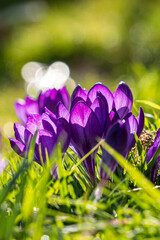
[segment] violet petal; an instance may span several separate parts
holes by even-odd
[[[138,124],[137,136],[139,137],[141,135],[144,125],[144,113],[141,107],[140,106],[138,118],[137,120]]]
[[[93,103],[97,96],[98,91],[99,92],[105,97],[108,104],[109,113],[112,110],[113,106],[113,95],[109,89],[104,85],[100,83],[97,83],[89,90],[88,95],[88,99]]]
[[[121,119],[122,119],[131,111],[133,103],[133,96],[131,91],[129,87],[123,82],[121,82],[118,87],[116,91],[113,93],[114,99],[115,108],[120,118]]]

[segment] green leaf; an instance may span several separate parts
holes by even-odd
[[[148,105],[149,106],[158,110],[160,110],[160,106],[157,104],[150,101],[144,100],[137,100],[136,102]]]

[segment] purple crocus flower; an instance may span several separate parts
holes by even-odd
[[[54,149],[58,141],[60,141],[62,145],[62,152],[65,152],[68,147],[70,140],[70,135],[69,126],[68,122],[64,119],[60,118],[56,118],[54,114],[51,113],[47,112],[42,114],[42,116],[37,114],[30,115],[25,126],[25,127],[19,123],[15,123],[14,126],[15,135],[15,139],[10,137],[9,138],[11,146],[17,154],[18,154],[23,157],[27,156],[30,146],[31,141],[37,129],[37,133],[34,152],[34,159],[37,163],[41,164],[41,159],[40,155],[39,148],[41,149],[41,154],[43,162],[47,161],[46,160],[46,148],[49,156],[50,155]]]
[[[160,145],[160,130],[159,128],[156,134],[156,136],[154,142],[154,143],[149,149],[146,155],[146,158],[145,159],[147,163],[148,164],[153,157],[157,150]],[[160,165],[160,153],[157,159],[152,168],[150,174],[151,172],[151,176],[150,178],[153,183],[156,181],[157,176]]]
[[[95,84],[89,91],[80,87],[80,85],[77,86],[74,91],[71,98],[71,111],[70,115],[71,139],[72,148],[81,158],[88,152],[96,145],[97,141],[96,142],[97,137],[102,137],[115,149],[125,157],[126,157],[131,149],[135,144],[134,131],[139,137],[141,133],[144,125],[144,116],[142,108],[140,108],[138,118],[137,120],[131,112],[133,102],[133,98],[132,93],[129,87],[123,82],[121,82],[115,92],[113,93],[104,85],[100,83]],[[93,155],[89,157],[83,162],[89,174],[93,183],[94,176],[95,158],[96,151]],[[117,163],[104,149],[103,152],[102,161],[109,167],[111,171],[115,171]],[[101,178],[108,177],[101,169]]]
[[[68,93],[65,87],[62,87],[64,88],[58,90],[54,89],[49,89],[45,92],[43,93],[41,92],[38,97],[37,99],[34,99],[29,96],[26,96],[25,100],[16,101],[15,104],[15,111],[20,121],[25,125],[29,116],[32,114],[41,114],[45,112],[45,107],[47,107],[51,112],[56,113],[56,108],[58,103],[61,102],[62,102],[67,109],[69,108],[70,100]]]

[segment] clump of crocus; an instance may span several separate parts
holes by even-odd
[[[46,149],[49,156],[53,151],[58,141],[59,143],[60,141],[62,149],[62,153],[64,153],[68,147],[70,140],[70,133],[69,126],[68,122],[64,119],[60,118],[58,118],[52,113],[48,110],[46,108],[46,112],[41,115],[35,114],[29,116],[26,125],[24,126],[19,123],[15,123],[14,125],[15,139],[10,137],[9,138],[11,146],[17,154],[18,154],[23,157],[27,157],[32,139],[36,131],[37,131],[37,133],[34,152],[34,159],[37,163],[41,164],[42,160],[45,164],[46,158]]]
[[[79,157],[82,157],[88,152],[95,146],[97,142],[97,138],[103,138],[116,150],[125,157],[127,157],[128,153],[135,143],[134,131],[139,137],[141,133],[144,125],[144,115],[142,110],[140,107],[138,119],[131,113],[133,102],[133,98],[132,93],[129,87],[123,82],[121,82],[118,87],[116,91],[113,93],[104,85],[100,83],[95,84],[89,91],[82,89],[79,84],[75,89],[72,95],[71,100],[70,125],[71,131],[71,143],[72,147]],[[96,152],[95,152],[84,161],[84,165],[88,172],[93,183],[95,172],[95,164]],[[102,160],[107,166],[111,171],[115,171],[117,163],[103,148]],[[108,179],[108,176],[101,167],[100,172],[102,179]]]
[[[149,148],[148,152],[147,152],[145,160],[146,160],[146,161],[148,165],[154,156],[156,152],[160,146],[160,129],[158,129],[158,130],[155,137],[153,145]],[[150,178],[153,183],[155,182],[158,174],[158,171],[160,167],[160,153],[155,160],[154,164],[153,165],[150,170]]]
[[[54,89],[49,89],[43,93],[41,91],[37,99],[35,99],[29,96],[26,96],[25,100],[19,99],[21,100],[16,101],[14,107],[15,105],[15,111],[20,121],[24,124],[26,124],[28,117],[33,114],[40,114],[40,115],[45,112],[45,107],[55,114],[57,105],[60,102],[62,102],[67,109],[69,108],[70,100],[69,95],[65,87],[62,88],[58,90]]]

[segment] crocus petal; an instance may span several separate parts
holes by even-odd
[[[25,145],[29,147],[27,148],[29,148],[32,138],[36,131],[37,130],[42,128],[42,119],[41,115],[35,114],[31,115],[28,118],[27,122],[25,126],[24,137]]]
[[[56,119],[56,115],[50,111],[50,110],[45,107],[45,113],[47,113],[50,117],[52,119]]]
[[[108,104],[109,113],[112,110],[113,106],[113,95],[109,89],[104,85],[100,83],[98,83],[96,84],[89,90],[88,95],[88,99],[93,103],[97,96],[98,91],[99,92],[105,97]]]
[[[87,99],[87,90],[86,89],[82,89],[80,85],[77,85],[77,86],[74,90],[71,97],[71,101],[72,103],[74,99],[78,97],[82,98],[85,102]]]
[[[74,140],[78,145],[84,142],[84,141],[88,143],[92,143],[93,139],[94,139],[100,135],[100,129],[99,131],[100,126],[99,122],[95,114],[91,109],[91,108],[87,106],[88,105],[82,102],[79,102],[73,109],[71,113],[70,119],[71,127],[72,137]]]
[[[38,103],[37,101],[28,96],[25,98],[25,106],[27,115],[35,114],[39,114],[39,110]]]
[[[156,142],[160,142],[160,128],[159,128],[156,134],[155,139]]]
[[[56,113],[56,109],[57,105],[61,100],[62,102],[62,97],[60,93],[60,92],[55,89],[51,89],[53,90],[47,90],[45,94],[45,102],[44,100],[45,105],[51,112]]]
[[[80,97],[75,97],[77,98],[74,98],[71,104],[70,111],[71,112],[75,105],[79,102],[84,102],[85,103],[84,99]]]
[[[34,136],[35,130],[36,132],[37,128],[40,128],[42,123],[42,119],[41,115],[35,114],[31,115],[30,115],[25,126],[26,130],[27,128]]]
[[[14,106],[16,114],[21,122],[24,124],[26,123],[27,119],[26,110],[25,106],[25,102],[23,100],[23,103],[22,103],[18,101],[16,102],[15,102]]]
[[[158,147],[160,144],[159,142],[154,142],[154,143],[149,149],[146,155],[146,158],[145,159],[148,164],[149,162],[152,158],[156,152],[158,148]]]
[[[113,93],[114,99],[115,108],[120,118],[121,119],[122,119],[131,111],[133,103],[133,96],[131,91],[129,87],[123,82],[121,82],[118,87],[116,91]]]
[[[70,98],[68,93],[65,86],[64,88],[63,86],[63,88],[59,90],[61,94],[63,103],[66,108],[69,109],[70,102]]]
[[[42,129],[40,130],[39,131],[39,142],[38,144],[35,145],[35,161],[40,164],[41,164],[41,161],[39,149],[39,144],[40,143],[41,150],[41,154],[44,164],[46,160],[46,150],[49,156],[52,152],[56,144],[56,141],[57,139],[55,135],[48,131]]]
[[[136,133],[137,135],[138,124],[137,120],[133,114],[131,113],[130,113],[126,116],[125,121],[125,123],[127,131],[128,137],[127,145],[126,156],[126,158],[128,154],[131,149],[134,145],[135,144],[135,140],[134,133]]]
[[[139,137],[141,135],[144,125],[144,113],[141,107],[140,106],[138,118],[137,120],[138,124],[137,136]]]
[[[104,96],[100,93],[98,93],[98,95],[96,99],[94,101],[91,106],[92,111],[93,110],[97,117],[99,121],[101,129],[101,137],[102,135],[105,130],[106,123],[107,119],[108,111],[108,105],[106,100]]]
[[[69,121],[70,115],[66,107],[60,102],[57,107],[57,117],[59,118],[63,118],[67,120],[68,123]]]
[[[25,127],[19,123],[14,123],[14,128],[15,136],[17,140],[24,144],[25,140],[24,139],[24,135]]]
[[[42,124],[44,129],[49,131],[50,132],[54,133],[55,135],[57,131],[57,119],[51,119],[51,118],[48,114],[44,113],[42,115]]]
[[[127,130],[125,124],[119,121],[113,125],[109,130],[106,136],[106,139],[105,139],[108,144],[118,152],[123,155],[126,150],[127,142]],[[113,157],[113,156],[108,153],[105,149],[102,149],[102,162],[113,172],[114,172],[116,168],[118,163],[117,162]],[[100,171],[101,180],[102,179],[107,180],[109,177],[109,175],[105,172],[101,166]]]
[[[12,147],[15,152],[19,155],[23,157],[25,157],[25,145],[19,141],[10,137],[9,138],[11,147]]]
[[[70,132],[69,123],[65,120],[67,119],[61,118],[58,119],[57,128],[57,138],[58,140],[61,144],[62,152],[64,153],[67,149],[69,145],[71,136]]]

